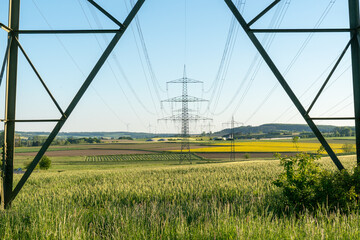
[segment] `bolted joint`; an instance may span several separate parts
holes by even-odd
[[[123,24],[124,23],[119,23],[120,27],[120,30],[124,30],[128,27]]]
[[[8,34],[12,39],[11,40],[13,40],[13,38],[17,37],[18,35],[18,33],[12,30],[11,29],[8,33]]]
[[[311,120],[311,117],[310,117],[308,112],[306,112],[303,114],[303,118],[306,120]]]
[[[352,37],[353,35],[353,37],[359,34],[360,30],[360,25],[359,27],[353,28],[350,29],[350,33]]]

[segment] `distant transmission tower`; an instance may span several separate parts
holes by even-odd
[[[209,123],[205,125],[201,125],[201,128],[206,130],[207,128],[208,133],[207,133],[210,138],[212,131],[211,129],[215,127],[216,126],[210,123],[212,122],[209,122]]]
[[[174,112],[180,112],[180,114],[174,114],[171,116],[160,119],[161,120],[181,121],[181,135],[182,139],[181,146],[181,161],[187,161],[191,162],[190,142],[189,139],[190,135],[189,128],[189,124],[190,120],[192,121],[205,120],[213,120],[209,118],[205,118],[195,114],[189,114],[190,110],[189,109],[189,103],[202,102],[209,101],[207,100],[191,96],[188,95],[188,83],[204,83],[200,81],[188,78],[187,79],[186,70],[186,66],[184,66],[184,70],[182,78],[167,82],[167,87],[169,83],[170,84],[182,84],[182,95],[180,96],[164,100],[161,102],[177,103],[181,103],[183,108]]]
[[[232,119],[231,122],[223,123],[223,125],[231,125],[230,138],[231,142],[230,147],[230,161],[235,161],[236,156],[234,155],[236,154],[235,147],[235,125],[243,125],[243,123],[237,122],[234,121],[234,117],[232,115]]]

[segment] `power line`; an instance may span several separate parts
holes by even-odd
[[[327,91],[331,85],[332,85],[339,80],[342,76],[344,74],[350,69],[351,65],[349,66],[342,72],[341,73],[338,77],[337,75],[337,78],[334,79],[332,83],[328,85],[329,86],[325,88],[323,92],[323,93]],[[297,113],[293,115],[292,116],[292,117],[287,120],[287,122],[291,121],[294,118],[299,114]],[[329,110],[329,111],[333,109],[335,107],[331,107]],[[327,113],[324,113],[319,116],[323,116]],[[308,105],[310,105],[309,103]]]
[[[285,77],[292,68],[299,58],[307,46],[314,35],[314,33],[309,33],[308,37],[306,39],[290,63],[287,67],[284,72]],[[245,122],[246,123],[250,121],[259,111],[265,104],[270,98],[272,94],[273,94],[280,84],[277,82],[271,89],[265,98],[256,109]],[[314,29],[319,27],[334,5],[335,1],[337,0],[330,0],[329,4],[327,6],[320,17],[316,23],[314,27]]]
[[[222,57],[220,63],[216,76],[209,90],[205,91],[206,93],[213,89],[208,106],[209,110],[212,103],[215,97],[214,109],[217,106],[221,93],[223,86],[227,73],[228,68],[233,52],[237,37],[237,32],[238,34],[239,27],[234,17],[232,17],[231,20],[226,41],[225,44]],[[236,5],[241,7],[240,11],[243,12],[245,7],[246,1],[244,0],[238,0]]]
[[[300,95],[300,99],[304,97],[305,94],[309,92],[309,91],[318,81],[322,79],[322,77],[333,64],[337,59],[335,59],[328,67],[313,83]],[[338,81],[343,74],[344,74],[350,69],[351,65],[350,65],[343,71],[342,71],[340,75],[327,85],[323,92],[326,92],[334,83]],[[296,110],[293,105],[291,105],[281,114],[273,121],[276,122],[281,118],[285,116],[288,112]],[[305,99],[302,100],[304,101],[306,101],[311,98],[309,97],[313,98],[313,96],[310,96]],[[292,116],[291,120],[293,118]]]
[[[258,62],[250,80],[240,100],[235,109],[233,114],[235,114],[247,95],[253,84],[264,62],[263,60],[258,53]],[[274,28],[278,28],[281,25],[290,5],[291,1],[286,1],[281,9],[278,17],[277,18],[273,18],[274,22]],[[276,34],[271,34],[269,36],[268,34],[268,39],[267,43],[265,40],[265,49],[269,50],[275,38]]]
[[[135,20],[136,26],[141,44],[143,51],[145,60],[146,60],[147,65],[150,77],[152,81],[154,88],[159,99],[160,99],[159,91],[158,90],[165,93],[166,91],[161,86],[157,78],[151,62],[151,59],[148,52],[146,42],[143,33],[140,21],[140,19],[137,15],[135,18]],[[134,0],[131,0],[131,3],[134,4]],[[127,7],[126,1],[124,0],[126,7]]]
[[[243,123],[237,122],[234,120],[234,116],[232,116],[231,122],[223,123],[223,125],[229,125],[231,126],[231,130],[230,135],[229,133],[231,143],[230,148],[230,161],[235,161],[236,158],[235,153],[236,155],[235,142],[235,123],[237,126],[242,125],[243,125]],[[229,138],[228,139],[229,141]]]
[[[144,123],[137,113],[131,102],[127,96],[119,81],[119,80],[113,68],[109,62],[108,60],[106,63],[110,70],[113,76],[116,81],[115,81],[119,87],[127,102],[133,112],[139,121],[144,127],[145,125]],[[147,109],[140,100],[137,95],[128,81],[126,76],[124,72],[122,72],[124,78],[128,84],[133,93],[135,93],[134,95],[141,105],[148,113],[153,114],[153,113],[147,110]],[[81,0],[78,0],[78,4],[79,4],[82,10],[84,16],[87,21],[90,28],[93,28],[91,23],[80,1]],[[102,25],[96,15],[97,14],[93,14],[93,17],[95,21],[98,25],[98,27],[103,28]],[[99,40],[97,36],[93,35],[98,44],[99,48],[99,49],[103,51],[103,49]],[[107,37],[103,35],[103,38],[104,42],[108,42],[108,41]],[[116,55],[117,54],[113,53],[113,57],[117,60]],[[121,66],[118,62],[118,66],[121,70],[122,68]],[[90,12],[93,13],[91,10],[94,8],[90,8]]]
[[[184,0],[184,65],[188,64],[187,63],[187,0]]]
[[[154,101],[152,101],[154,105],[155,113],[151,112],[144,104],[141,100],[129,81],[129,80],[125,73],[119,61],[115,52],[112,55],[114,61],[123,78],[124,79],[126,84],[132,93],[135,98],[145,111],[153,115],[157,115],[157,113],[156,106]],[[86,6],[88,6],[93,18],[98,26],[98,27],[102,29],[103,27],[99,19],[94,11],[94,8],[88,5]],[[117,84],[120,88],[122,88],[119,80],[112,67],[108,61],[107,64],[108,65]],[[79,0],[78,0],[79,4],[81,7],[83,11],[83,13],[90,27],[92,27],[90,22],[82,5]],[[101,45],[96,35],[94,35],[98,43],[100,49],[102,49]],[[102,36],[104,41],[104,42],[108,42],[108,38],[104,35]],[[127,101],[129,102],[128,98],[126,97]],[[123,89],[122,92],[124,92]]]
[[[354,106],[352,105],[354,104],[352,100],[351,102],[347,104],[343,107],[335,112],[334,111],[331,115],[330,113],[330,116],[333,116],[346,109],[347,107],[352,106]]]
[[[347,107],[353,104],[353,101],[352,101],[334,112],[330,113],[328,113],[332,111],[338,107],[347,100],[353,96],[354,95],[350,94],[335,105],[331,107],[321,114],[318,116],[326,116],[330,117],[335,115],[339,112],[343,110]],[[289,119],[285,122],[289,122],[299,114],[300,113],[296,113]]]
[[[328,66],[312,83],[299,97],[301,99],[308,91],[312,89],[315,84],[323,78],[323,77],[331,67],[337,61],[338,57],[336,57]],[[292,103],[288,108],[276,118],[273,122],[276,122],[281,118],[294,107]]]
[[[214,106],[214,112],[217,107],[221,96],[222,95],[222,91],[226,80],[228,71],[230,66],[231,60],[234,52],[234,48],[236,43],[237,38],[235,37],[237,36],[239,31],[239,27],[238,24],[236,24],[234,30],[235,33],[233,34],[234,36],[231,40],[230,38],[229,54],[227,58],[225,60],[224,68],[220,78],[220,85],[218,89],[216,98]],[[241,10],[243,13],[245,5],[240,5],[244,7]],[[245,4],[246,2],[247,1],[243,2]],[[233,19],[234,21],[235,23],[235,19]],[[239,3],[242,4],[242,2]]]
[[[155,94],[157,97],[158,102],[161,102],[161,98],[159,93],[159,89],[162,92],[166,92],[168,97],[168,92],[161,87],[157,78],[151,62],[151,59],[148,52],[147,47],[145,40],[140,22],[140,19],[137,15],[135,18],[136,27],[141,45],[143,51],[144,57],[152,84]],[[140,52],[140,49],[138,45],[134,30],[132,27],[132,31],[136,45],[139,56],[139,57],[148,88],[154,105],[155,105],[155,103],[153,99],[153,95],[150,87],[148,78],[146,72],[145,74],[145,69]],[[164,108],[161,108],[162,114],[164,117],[164,113],[168,114]],[[128,6],[126,0],[124,0],[125,5],[128,10]],[[130,4],[134,4],[134,0],[131,0]]]
[[[191,162],[191,157],[192,157],[190,149],[190,143],[189,139],[190,135],[189,128],[190,121],[207,120],[212,120],[210,119],[204,118],[198,115],[190,114],[189,103],[203,102],[208,101],[203,99],[191,96],[188,95],[188,84],[195,84],[202,83],[201,81],[195,80],[187,77],[186,72],[186,68],[184,65],[184,70],[183,77],[179,79],[173,80],[166,83],[169,84],[182,84],[182,95],[180,96],[164,100],[161,102],[176,103],[181,103],[182,107],[180,110],[181,114],[174,114],[171,116],[165,118],[159,119],[165,121],[169,120],[174,121],[181,121],[181,134],[182,138],[181,149],[181,161],[187,160],[187,161]]]
[[[251,64],[248,69],[247,73],[241,82],[235,93],[224,109],[216,113],[213,110],[212,115],[221,115],[232,105],[239,94],[254,68],[255,69],[247,85],[245,90],[242,95],[233,113],[235,113],[243,101],[245,97],[250,89],[261,66],[263,62],[261,61],[259,53],[256,53]],[[273,17],[272,18],[269,25],[270,28],[277,28],[280,24],[287,11],[288,6],[290,2],[289,0],[284,4],[277,7]],[[265,35],[262,41],[264,45],[266,45],[267,50],[270,47],[275,36],[273,33],[269,35]]]
[[[59,36],[55,34],[55,36],[58,41],[75,66],[84,77],[86,77],[86,76],[82,70],[79,65],[70,52],[59,37]],[[117,119],[125,125],[127,125],[126,124],[106,102],[104,99],[95,88],[91,85],[90,86],[93,91],[94,91],[97,96],[110,111],[111,112],[112,112]],[[44,14],[43,14],[41,10],[38,6],[36,2],[36,0],[32,0],[33,3],[36,8],[43,19],[51,30],[53,30],[52,26],[51,25],[48,21]]]
[[[228,31],[227,40],[226,40],[222,56],[219,67],[217,73],[217,74],[209,89],[204,91],[205,93],[209,93],[213,88],[214,90],[215,85],[217,85],[220,78],[221,73],[223,68],[224,62],[225,64],[225,59],[227,59],[228,54],[229,50],[230,42],[234,37],[234,29],[239,27],[238,26],[236,23],[236,20],[233,15],[230,22],[229,30]],[[244,8],[239,11],[243,12],[246,2],[246,0],[237,0],[237,2],[236,4],[238,7],[242,5]]]

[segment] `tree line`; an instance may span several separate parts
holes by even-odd
[[[67,138],[55,138],[51,145],[62,145],[79,144],[100,143],[102,139],[95,137],[86,137],[78,138],[71,137]],[[16,133],[15,140],[15,147],[19,147],[42,146],[46,140],[48,136],[34,136],[26,138],[21,137],[21,135],[17,134]],[[0,145],[3,146],[4,142],[4,132],[0,132]]]

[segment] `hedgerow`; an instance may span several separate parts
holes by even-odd
[[[286,157],[278,156],[280,160],[280,164],[283,168],[283,171],[273,183],[280,188],[282,193],[285,198],[287,204],[297,210],[307,209],[310,210],[314,210],[321,206],[326,206],[327,209],[332,210],[339,209],[345,211],[350,209],[359,208],[360,184],[360,170],[358,166],[354,168],[354,170],[350,172],[348,170],[334,171],[322,169],[316,161],[321,157],[318,155],[313,155],[302,153],[291,157]]]

